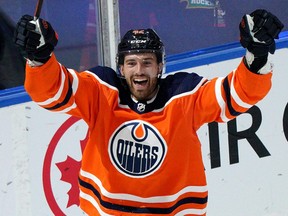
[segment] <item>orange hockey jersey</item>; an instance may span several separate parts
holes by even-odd
[[[244,112],[264,97],[268,92],[271,86],[271,73],[264,75],[258,75],[251,72],[247,69],[242,61],[236,70],[223,77],[208,80],[194,73],[181,72],[162,76],[157,95],[149,101],[141,102],[133,100],[129,92],[121,82],[114,70],[104,67],[97,67],[87,71],[79,72],[66,68],[58,62],[53,54],[49,61],[42,66],[33,68],[27,65],[25,88],[33,100],[45,109],[57,112],[62,112],[81,117],[89,125],[90,137],[83,154],[82,165],[79,175],[80,199],[80,207],[89,215],[198,215],[206,215],[206,211],[208,196],[204,166],[202,161],[201,148],[196,132],[202,124],[214,121],[225,122]]]

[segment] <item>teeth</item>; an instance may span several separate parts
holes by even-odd
[[[142,82],[148,80],[146,79],[134,79],[134,81],[138,82]]]

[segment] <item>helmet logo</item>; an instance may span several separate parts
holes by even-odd
[[[136,44],[145,43],[148,41],[146,40],[131,40],[130,43],[132,44]]]
[[[144,34],[144,30],[133,30],[133,34],[136,35],[140,34]]]

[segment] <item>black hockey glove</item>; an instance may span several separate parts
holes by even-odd
[[[258,9],[253,12],[249,15],[244,15],[239,26],[240,30],[240,42],[243,47],[248,49],[249,51],[255,55],[255,57],[267,55],[269,51],[273,55],[275,51],[275,43],[274,39],[278,39],[280,33],[284,26],[281,22],[276,16],[265,10]]]
[[[18,22],[14,34],[14,40],[15,44],[19,46],[21,50],[24,57],[32,61],[36,61],[44,63],[48,61],[54,48],[57,44],[58,40],[58,37],[56,33],[48,22],[42,19],[38,19],[34,21],[32,16],[28,15],[24,15]]]
[[[274,39],[278,39],[280,33],[284,26],[280,20],[276,16],[271,13],[267,11],[262,9],[258,9],[253,12],[249,15],[248,14],[244,15],[241,21],[239,26],[240,32],[240,41],[241,45],[245,48],[251,53],[253,54],[252,59],[250,54],[248,62],[246,60],[246,64],[252,72],[258,73],[259,70],[267,63],[268,53],[274,54],[276,48]],[[247,57],[244,59],[247,60]]]

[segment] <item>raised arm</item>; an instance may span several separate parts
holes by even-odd
[[[59,63],[53,53],[54,48],[57,44],[58,38],[50,23],[42,19],[38,19],[34,21],[32,16],[24,15],[17,24],[14,39],[15,43],[19,46],[24,56],[27,60],[26,68],[25,89],[35,103],[50,111],[66,113],[83,118],[87,122],[91,121],[91,112],[97,114],[97,106],[92,107],[92,100],[97,102],[99,94],[97,80],[92,78],[92,74],[88,72],[79,73],[72,69],[68,69]]]
[[[239,25],[240,31],[240,41],[242,46],[246,49],[246,53],[237,69],[232,72],[225,77],[216,78],[207,83],[200,89],[199,93],[198,102],[195,107],[195,115],[194,119],[195,123],[198,127],[205,123],[213,121],[226,122],[234,118],[240,114],[246,111],[255,104],[265,97],[271,87],[272,65],[268,60],[269,53],[274,54],[275,50],[275,41],[284,26],[276,16],[264,10],[257,10],[252,13],[244,15]],[[196,115],[202,112],[207,113],[204,115]]]

